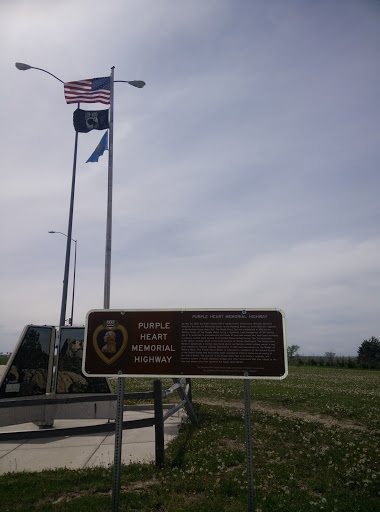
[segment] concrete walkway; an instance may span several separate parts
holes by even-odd
[[[109,432],[102,434],[94,434],[36,439],[8,441],[0,441],[0,474],[23,471],[29,472],[60,468],[77,469],[98,466],[106,466],[113,465],[114,457],[115,434]],[[137,462],[150,462],[155,460],[155,439],[154,426],[137,429],[123,431],[122,448],[122,463],[127,464]],[[165,445],[177,435],[179,426],[187,414],[182,409],[164,423],[164,437]],[[104,424],[105,420],[55,420],[55,429],[88,425]],[[146,418],[153,416],[153,411],[134,411],[126,410],[124,414],[124,421]],[[37,426],[30,424],[16,425],[0,428],[0,432],[9,432],[25,430],[38,430]]]

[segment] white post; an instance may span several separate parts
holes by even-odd
[[[110,290],[111,268],[111,254],[112,232],[112,199],[113,177],[113,114],[114,92],[114,67],[111,68],[110,85],[110,104],[109,127],[109,155],[108,178],[107,212],[106,236],[105,259],[104,297],[104,309],[110,309]]]

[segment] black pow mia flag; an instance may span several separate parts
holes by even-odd
[[[105,110],[93,111],[86,111],[78,108],[74,111],[73,118],[74,129],[78,132],[86,133],[94,129],[101,130],[108,129],[109,127],[108,115],[109,109]]]

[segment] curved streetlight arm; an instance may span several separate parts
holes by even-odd
[[[61,234],[65,236],[67,239],[67,234],[63,233],[64,232],[54,231],[48,231],[48,233],[52,234],[56,233]],[[76,242],[78,241],[72,238],[71,239],[72,241]]]
[[[53,74],[41,68],[34,67],[27,64],[17,62],[15,65],[17,69],[25,71],[25,70],[34,69],[42,71],[50,75],[62,83],[64,83],[65,82]]]

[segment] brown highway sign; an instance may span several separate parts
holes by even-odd
[[[283,379],[287,376],[288,368],[285,335],[285,317],[280,309],[223,309],[197,310],[179,309],[177,310],[92,310],[87,313],[83,362],[83,373],[87,376],[117,376],[120,370],[122,376],[145,377],[178,377],[219,378]]]

